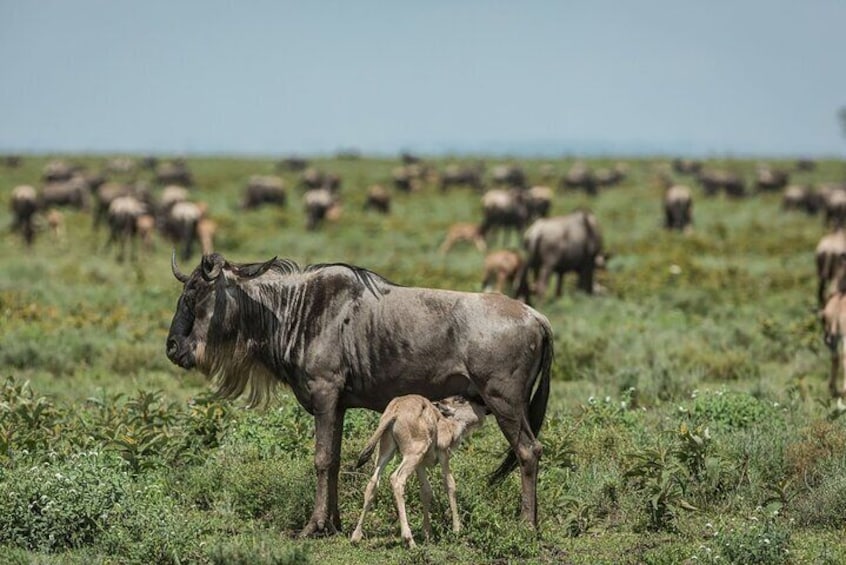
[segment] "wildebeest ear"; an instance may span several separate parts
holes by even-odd
[[[207,281],[214,281],[220,274],[225,262],[224,258],[220,255],[216,253],[211,253],[213,254],[203,256],[201,263],[201,270],[203,278]]]
[[[239,277],[246,278],[252,278],[257,277],[265,273],[273,264],[278,258],[274,257],[264,263],[241,266],[235,268],[235,272]]]

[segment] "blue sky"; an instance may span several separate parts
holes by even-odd
[[[324,2],[244,1],[0,0],[0,151],[163,152],[271,155],[328,153],[351,146],[367,153],[394,154],[404,148],[422,152],[641,153],[732,155],[844,155],[846,142],[835,115],[846,102],[846,2],[839,0],[634,1],[484,2],[454,0]]]

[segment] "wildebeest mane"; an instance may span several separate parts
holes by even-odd
[[[238,285],[232,287],[229,294],[235,301],[238,314],[237,319],[227,321],[236,327],[225,328],[214,324],[210,329],[207,353],[210,357],[211,373],[218,389],[217,394],[224,398],[237,398],[249,388],[248,401],[249,406],[263,405],[271,398],[276,385],[291,380],[294,370],[282,349],[264,347],[264,340],[279,334],[281,325],[277,313],[285,307],[278,300],[286,300],[277,288],[259,283],[259,294],[253,298]],[[384,285],[398,286],[378,274],[363,268],[343,263],[322,263],[309,265],[303,269],[294,261],[287,259],[273,259],[271,264],[265,270],[285,275],[320,272],[325,269],[339,267],[350,270],[356,281],[377,298],[385,293]],[[221,277],[215,307],[217,324],[227,323],[225,291]],[[237,272],[249,278],[254,273],[265,272],[262,268],[266,263],[231,264]],[[284,336],[288,352],[299,340],[295,334]],[[255,351],[271,352],[272,358],[257,360]],[[233,333],[236,337],[233,341],[221,337]],[[298,324],[291,324],[290,330],[294,331]]]
[[[400,286],[388,280],[382,276],[367,269],[341,262],[323,263],[313,264],[306,267],[305,272],[315,272],[332,267],[340,267],[349,269],[360,283],[377,298],[384,293],[377,287],[377,283],[386,284],[392,286]]]

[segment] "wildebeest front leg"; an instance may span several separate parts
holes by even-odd
[[[306,537],[315,535],[339,533],[341,524],[338,506],[338,475],[340,467],[340,450],[344,412],[336,407],[333,402],[332,408],[315,413],[315,455],[314,462],[317,478],[315,505],[312,516],[309,522],[301,532],[300,537]]]

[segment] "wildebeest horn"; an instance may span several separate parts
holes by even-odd
[[[216,253],[211,253],[213,254],[203,256],[201,264],[202,268],[202,275],[205,280],[210,281],[215,280],[220,275],[224,262],[223,257]]]
[[[172,253],[172,262],[171,260],[172,271],[176,279],[184,284],[189,280],[189,276],[181,272],[177,265],[176,258],[176,253],[175,248]]]

